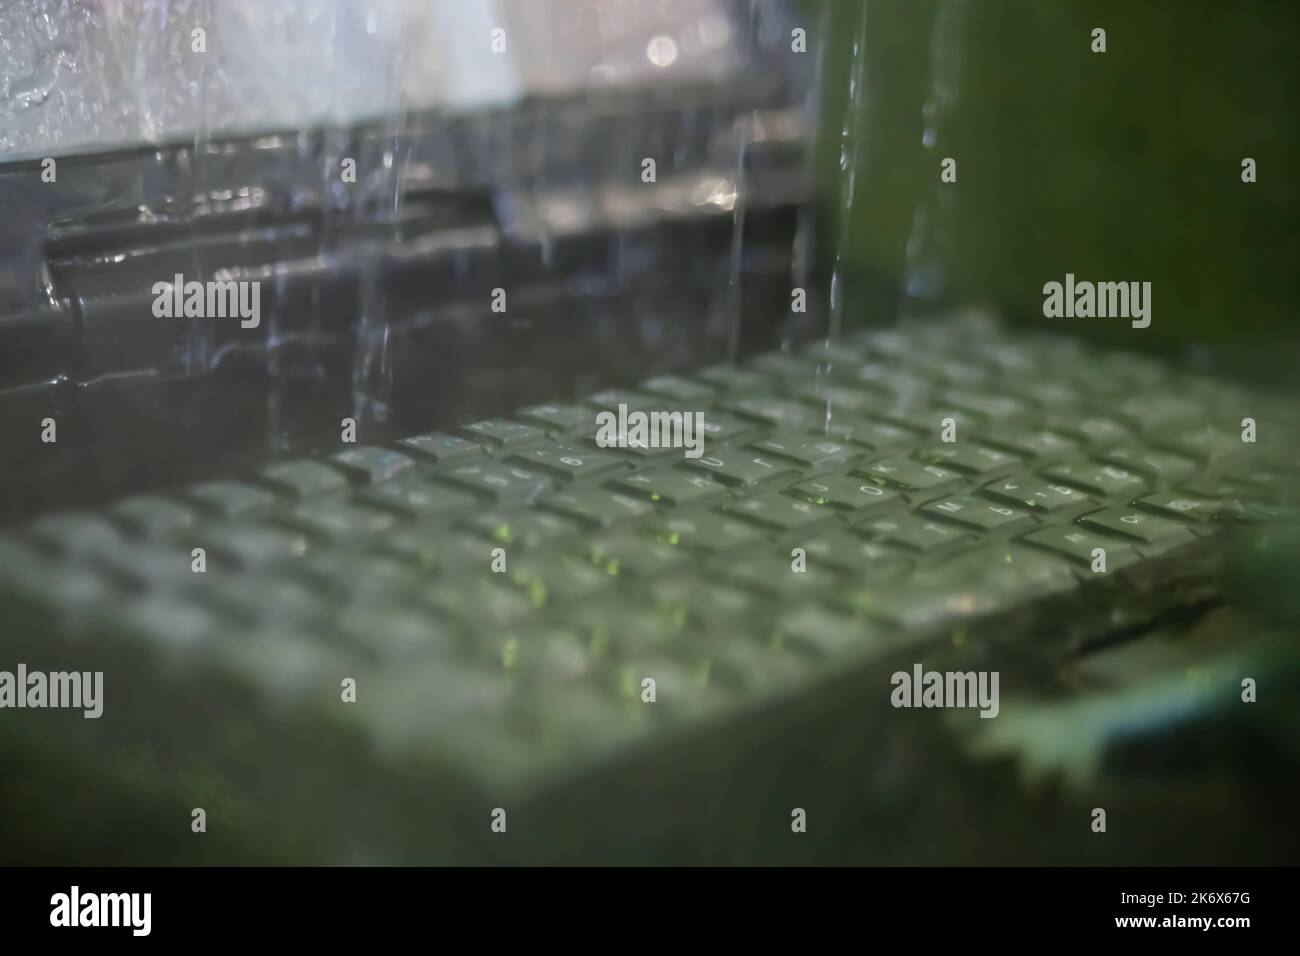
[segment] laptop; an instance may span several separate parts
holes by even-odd
[[[251,4],[210,11],[200,52],[188,23],[125,24],[112,9],[68,14],[103,19],[106,50],[171,48],[186,86],[161,75],[118,77],[137,97],[117,128],[18,127],[0,158],[0,317],[3,466],[0,855],[9,864],[1141,863],[1293,861],[1295,606],[1297,419],[1293,393],[1209,373],[1186,356],[1103,346],[1078,333],[1107,308],[1139,329],[1151,290],[1062,273],[1037,322],[962,301],[908,297],[910,272],[892,275],[893,308],[842,302],[829,189],[811,157],[821,76],[796,6],[683,0],[643,11],[639,4],[513,4],[376,5],[377,23],[352,23],[345,4],[322,35],[276,36]],[[450,19],[483,47],[446,75],[421,75],[418,51]],[[320,102],[294,100],[310,43],[325,44],[340,80]],[[366,83],[392,97],[368,113]],[[572,35],[572,57],[547,45]]]

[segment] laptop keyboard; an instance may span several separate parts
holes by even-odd
[[[1007,337],[993,326],[921,323],[680,375],[660,375],[641,384],[376,446],[346,445],[320,459],[274,462],[258,474],[124,499],[101,511],[48,514],[0,538],[0,600],[20,629],[102,660],[111,694],[114,668],[139,661],[179,687],[220,687],[274,716],[358,741],[382,765],[421,766],[494,794],[543,785],[709,727],[737,723],[828,678],[979,633],[1031,643],[1044,654],[1077,655],[1131,623],[1213,590],[1217,535],[1229,524],[1261,520],[1294,502],[1295,447],[1278,451],[1283,411],[1240,389],[1054,338]],[[703,455],[688,459],[681,448],[597,447],[596,416],[623,403],[632,410],[704,412]],[[1261,441],[1242,443],[1242,418],[1256,418]],[[343,702],[344,680],[355,680],[355,702]]]

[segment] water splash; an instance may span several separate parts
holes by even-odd
[[[360,258],[360,297],[352,381],[354,417],[358,423],[380,424],[389,416],[394,373],[391,352],[390,303],[382,265],[386,240],[400,241],[403,235],[402,209],[413,140],[410,127],[410,104],[407,94],[407,73],[412,53],[410,33],[406,33],[398,47],[386,80],[385,101],[398,103],[390,141],[385,147],[382,157],[382,171],[374,188],[377,219],[388,222],[376,243],[368,243]],[[381,8],[372,5],[367,14],[367,31],[376,32]]]
[[[938,177],[941,152],[938,147],[944,141],[946,122],[958,105],[960,93],[959,79],[962,67],[961,29],[968,0],[942,0],[936,12],[931,38],[929,95],[922,109],[923,128],[922,139],[925,168],[934,172],[934,177],[914,208],[910,235],[905,250],[904,292],[903,315],[911,315],[929,310],[943,297],[947,280],[945,268],[952,229],[956,191],[954,183],[944,183]]]
[[[726,361],[734,366],[739,350],[743,302],[742,293],[743,248],[748,188],[746,173],[746,163],[756,112],[750,112],[736,122],[740,133],[737,149],[734,182],[733,217],[728,272]],[[756,26],[757,0],[750,0],[747,7],[743,55],[751,62],[757,39]]]
[[[815,247],[818,224],[818,204],[809,202],[799,206],[791,257],[791,285],[808,294],[812,286]],[[809,81],[803,108],[803,121],[813,137],[819,129],[824,77],[824,65],[830,21],[831,4],[823,3],[820,7],[812,51],[813,61],[813,73]],[[816,149],[808,148],[805,155],[804,178],[810,189],[816,178]],[[791,345],[792,329],[787,325],[781,348],[788,351]]]
[[[839,160],[841,195],[840,225],[834,251],[829,298],[828,344],[839,339],[844,319],[844,257],[850,241],[857,196],[857,176],[863,157],[862,149],[870,101],[866,83],[868,3],[862,0],[853,40],[848,97],[841,126]]]

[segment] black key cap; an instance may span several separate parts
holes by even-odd
[[[337,453],[330,459],[357,485],[377,484],[397,477],[408,471],[414,471],[415,462],[403,453],[384,448],[369,446],[360,446]]]
[[[854,527],[858,532],[867,535],[871,540],[886,542],[911,551],[927,555],[945,552],[975,541],[973,536],[953,527],[918,516],[904,513],[884,518],[875,519]]]
[[[1037,526],[1035,520],[1027,511],[1010,507],[971,495],[951,497],[928,503],[919,510],[922,515],[938,520],[951,522],[976,531],[1004,534],[1021,532]]]
[[[835,468],[860,455],[862,451],[826,438],[820,438],[806,433],[781,431],[769,435],[751,445],[754,450],[786,459],[806,468],[822,470]]]
[[[551,488],[553,482],[540,473],[509,464],[495,462],[458,465],[435,476],[440,481],[446,481],[470,490],[498,502],[527,502],[535,500]]]
[[[304,532],[323,541],[345,541],[381,532],[393,526],[397,519],[387,511],[328,500],[309,500],[272,519],[277,524]]]
[[[752,544],[762,538],[766,533],[754,525],[713,512],[704,512],[687,516],[669,514],[653,532],[656,537],[672,545],[693,550],[720,552]]]
[[[530,550],[564,541],[575,537],[581,530],[576,524],[560,516],[544,511],[532,509],[510,513],[488,512],[472,515],[461,522],[461,526],[488,540],[522,550]]]
[[[276,462],[263,469],[260,475],[261,481],[279,493],[299,498],[344,490],[348,487],[348,480],[338,470],[320,462],[304,459],[291,461]]]
[[[514,416],[524,423],[550,431],[564,433],[586,430],[594,435],[596,429],[595,416],[591,409],[579,405],[550,403],[523,409]]]
[[[464,438],[439,432],[434,432],[405,438],[397,442],[399,450],[427,461],[431,461],[440,465],[466,459],[481,458],[484,454],[484,449],[481,443]]]
[[[876,460],[854,471],[876,482],[905,492],[938,491],[962,484],[964,480],[957,472],[933,465],[928,465],[905,457],[893,457]]]
[[[360,492],[356,499],[370,507],[383,509],[405,517],[449,515],[464,513],[478,506],[478,499],[468,492],[457,490],[413,476],[407,476],[373,486]]]
[[[172,499],[158,496],[142,495],[121,500],[111,507],[112,514],[134,533],[152,541],[185,531],[193,527],[197,520],[194,508]]]
[[[919,460],[928,464],[938,465],[950,470],[971,476],[992,477],[1000,473],[1018,468],[1023,464],[1023,459],[1005,452],[969,442],[939,443],[921,450],[915,455]]]
[[[268,491],[246,483],[231,481],[214,481],[191,486],[187,492],[187,497],[205,510],[227,518],[271,508],[276,502],[274,495]]]
[[[906,503],[899,493],[885,488],[873,482],[845,475],[825,475],[793,485],[790,491],[818,505],[828,505],[842,510],[873,514],[888,512]]]
[[[642,472],[612,481],[610,486],[634,496],[647,497],[650,501],[677,507],[689,504],[702,503],[719,497],[726,493],[726,487],[704,474],[694,474],[688,471],[673,468],[664,470]]]
[[[1016,507],[1029,508],[1032,512],[1040,514],[1061,515],[1088,508],[1094,504],[1091,498],[1072,488],[1040,479],[1036,476],[1021,474],[998,480],[984,487],[980,493],[993,499]]]
[[[571,492],[551,495],[543,503],[541,507],[573,518],[591,527],[608,528],[626,521],[638,519],[654,512],[652,505],[640,499],[603,488],[586,488]]]
[[[1148,491],[1148,483],[1136,473],[1114,465],[1100,464],[1085,460],[1074,460],[1051,465],[1042,470],[1043,476],[1055,482],[1076,488],[1103,500],[1129,500]]]
[[[721,509],[727,513],[763,526],[784,531],[806,528],[830,520],[834,520],[834,514],[807,501],[774,492],[769,492],[742,499],[733,500],[722,505]]]
[[[724,447],[696,459],[688,459],[680,467],[708,474],[723,484],[736,487],[753,486],[789,475],[794,472],[794,467],[784,460],[740,448]]]
[[[546,433],[540,428],[503,418],[496,418],[468,424],[458,429],[459,433],[472,440],[484,442],[493,448],[512,448],[546,440]]]
[[[1078,566],[1091,569],[1099,556],[1095,553],[1098,549],[1104,551],[1106,572],[1110,573],[1135,563],[1139,558],[1138,553],[1128,544],[1113,538],[1099,536],[1074,525],[1060,525],[1038,529],[1023,536],[1021,541],[1063,556]]]
[[[1194,540],[1195,536],[1185,524],[1149,514],[1130,508],[1113,508],[1086,515],[1080,519],[1080,524],[1098,532],[1121,536],[1132,539],[1148,547],[1144,549],[1148,554],[1160,554]]]
[[[617,471],[623,470],[627,467],[621,458],[604,452],[564,445],[546,445],[532,448],[515,454],[510,458],[528,468],[540,468],[566,481],[591,479]]]

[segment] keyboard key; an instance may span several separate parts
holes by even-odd
[[[814,378],[817,374],[817,362],[803,355],[777,351],[764,354],[756,357],[748,363],[749,367],[771,380],[798,384]]]
[[[650,578],[680,567],[682,560],[681,553],[672,546],[629,533],[616,533],[590,540],[582,549],[590,561],[608,575],[617,577]]]
[[[331,620],[331,629],[346,644],[381,662],[406,667],[415,658],[451,659],[456,649],[455,640],[449,628],[433,615],[407,608],[378,605],[362,605],[344,609]]]
[[[931,555],[948,551],[970,543],[975,540],[971,535],[951,526],[911,514],[900,514],[884,518],[874,519],[854,527],[857,532],[867,535],[871,540],[889,543],[920,554]]]
[[[155,540],[186,531],[194,526],[197,520],[194,510],[190,507],[172,499],[159,496],[141,495],[121,500],[112,507],[112,514],[134,533],[146,539]]]
[[[860,451],[826,438],[818,438],[805,433],[780,431],[767,436],[751,445],[754,450],[787,459],[806,468],[822,470],[835,468],[860,455]]]
[[[972,476],[989,477],[1018,468],[1023,464],[1024,459],[995,449],[968,442],[938,443],[916,453],[916,458],[924,463],[938,465],[953,471]]]
[[[511,584],[522,589],[535,607],[562,605],[588,599],[614,585],[609,576],[588,563],[569,558],[560,558],[543,562],[527,560],[514,564],[506,576]]]
[[[1031,409],[1022,401],[1012,396],[983,392],[952,390],[944,393],[936,400],[939,405],[948,406],[989,422],[1022,422],[1032,417]]]
[[[511,459],[527,467],[542,469],[564,480],[578,480],[591,479],[617,471],[623,470],[627,467],[621,458],[603,452],[563,445],[545,445],[514,454]]]
[[[669,399],[685,407],[696,405],[702,408],[716,397],[716,389],[683,377],[672,375],[665,375],[649,379],[642,384],[642,388],[648,393]]]
[[[756,454],[746,449],[723,447],[696,459],[688,459],[678,467],[708,474],[721,483],[734,487],[753,486],[792,474],[794,470],[793,466],[780,459],[762,454]]]
[[[72,557],[83,557],[113,548],[121,542],[121,535],[110,523],[92,512],[61,512],[39,518],[28,527],[28,534],[34,540],[61,555]]]
[[[603,488],[585,488],[574,492],[551,495],[542,503],[541,507],[571,517],[590,527],[609,528],[626,521],[636,520],[654,512],[652,505],[640,499]]]
[[[464,533],[448,532],[443,528],[421,524],[392,530],[375,542],[371,549],[378,553],[392,556],[423,572],[435,572],[451,575],[475,573],[485,570],[490,560],[491,545]]]
[[[211,577],[204,575],[195,575],[196,581],[191,593],[195,600],[206,605],[246,626],[291,621],[300,624],[314,619],[325,613],[328,605],[323,598],[298,581],[281,577],[242,575],[231,577]]]
[[[737,621],[760,610],[752,593],[725,583],[715,575],[701,575],[698,570],[691,573],[660,579],[651,584],[648,590],[654,608],[662,622],[660,629],[668,628],[667,636],[671,637],[673,631],[689,633],[696,628],[692,639],[712,638],[716,632],[733,632]],[[703,635],[697,633],[702,627],[707,633]],[[661,640],[660,645],[669,643]]]
[[[821,418],[829,412],[832,417],[857,417],[871,410],[880,408],[880,396],[864,389],[858,389],[832,384],[825,379],[796,388],[792,393],[794,398],[816,410]]]
[[[1054,515],[1062,515],[1088,508],[1094,504],[1092,499],[1080,492],[1067,486],[1046,481],[1033,475],[1021,474],[998,480],[984,487],[980,493],[995,500],[1017,507],[1028,508],[1035,513]]]
[[[1194,540],[1195,536],[1185,524],[1128,508],[1113,508],[1086,515],[1080,519],[1080,524],[1097,531],[1129,538],[1149,547],[1144,551],[1149,554],[1160,554]]]
[[[1176,432],[1168,437],[1158,434],[1152,436],[1150,440],[1153,445],[1211,464],[1222,461],[1242,452],[1247,446],[1241,441],[1239,432],[1229,432],[1209,426]]]
[[[1145,394],[1136,396],[1121,403],[1117,410],[1118,417],[1130,423],[1146,434],[1154,434],[1165,431],[1180,425],[1191,425],[1204,420],[1207,411],[1200,403],[1173,395],[1159,396]]]
[[[1163,452],[1131,446],[1121,446],[1098,455],[1098,460],[1144,475],[1162,487],[1174,486],[1191,477],[1196,471],[1195,463],[1191,459]]]
[[[498,448],[512,448],[546,440],[546,433],[540,428],[503,418],[495,418],[471,423],[456,430],[471,440],[486,442],[490,446]]]
[[[340,603],[388,603],[397,596],[411,591],[424,582],[425,578],[419,571],[395,557],[356,551],[336,549],[313,554],[289,567],[296,580],[314,588],[324,600]]]
[[[628,413],[638,411],[646,413],[678,410],[671,401],[666,401],[661,397],[636,390],[614,388],[601,391],[584,399],[583,404],[599,412],[610,412],[617,416],[620,406],[625,406]]]
[[[299,498],[343,490],[348,487],[348,480],[337,470],[317,461],[307,460],[274,462],[262,470],[260,477],[261,481],[279,493]]]
[[[1035,519],[1025,510],[1012,508],[972,495],[951,497],[928,503],[919,510],[922,515],[938,520],[951,522],[976,531],[1004,534],[1016,533],[1036,527]]]
[[[833,513],[807,501],[774,492],[770,492],[725,502],[720,508],[725,512],[770,528],[785,531],[806,528],[835,518]]]
[[[882,653],[889,647],[881,635],[865,622],[817,607],[805,607],[785,614],[777,622],[774,629],[777,640],[784,646],[819,659],[833,659],[873,652]]]
[[[416,463],[405,454],[388,449],[369,446],[359,446],[333,455],[330,460],[343,470],[354,483],[361,485],[377,484],[393,479],[414,468]]]
[[[806,405],[791,400],[773,397],[747,397],[723,402],[722,406],[726,412],[774,427],[793,429],[811,426],[817,422],[818,415],[816,411]]]
[[[523,409],[514,416],[526,424],[554,432],[565,433],[584,430],[594,434],[596,429],[595,414],[591,409],[579,405],[567,404],[545,404]]]
[[[1056,464],[1043,469],[1043,476],[1053,481],[1079,489],[1100,499],[1117,499],[1128,500],[1148,491],[1148,482],[1135,473],[1117,466],[1100,464],[1084,460],[1075,460]]]
[[[1021,429],[1010,426],[997,426],[982,431],[980,435],[981,442],[1012,453],[1044,462],[1075,454],[1080,450],[1078,442],[1052,431]]]
[[[390,512],[328,500],[308,500],[271,519],[276,523],[296,530],[300,530],[320,540],[330,542],[346,541],[381,532],[393,526],[396,519]]]
[[[414,597],[416,607],[430,607],[443,613],[473,633],[489,633],[495,629],[514,627],[527,619],[534,610],[534,605],[527,596],[505,582],[493,579],[506,577],[489,573],[488,577],[472,581],[456,582],[436,580],[422,587]],[[488,571],[490,556],[485,553],[481,570]]]
[[[525,628],[522,633],[509,633],[489,637],[473,646],[476,657],[483,665],[498,668],[501,673],[536,684],[577,681],[594,673],[600,659],[575,635],[559,628]]]
[[[483,445],[476,441],[439,432],[433,432],[403,439],[396,443],[399,449],[405,453],[440,465],[467,459],[481,458],[484,454]]]
[[[897,425],[869,420],[851,423],[843,420],[835,420],[825,431],[825,436],[835,441],[850,442],[880,452],[914,447],[922,441],[915,431]]]
[[[763,538],[764,532],[752,524],[711,512],[705,512],[687,516],[667,515],[652,533],[658,538],[672,545],[688,549],[712,552],[721,552],[751,544]]]
[[[193,571],[193,559],[190,551],[160,543],[122,542],[113,547],[99,552],[94,559],[95,565],[118,580],[140,590],[173,590],[202,577]]]
[[[875,461],[855,470],[855,474],[860,474],[880,484],[896,488],[904,492],[938,491],[964,483],[962,477],[956,472],[933,465],[928,465],[905,457],[892,457]]]
[[[722,496],[727,488],[706,475],[694,474],[684,470],[674,468],[664,470],[643,472],[615,480],[610,487],[624,491],[630,495],[644,497],[655,503],[661,503],[675,507],[706,502]]]
[[[803,600],[842,583],[842,574],[831,565],[810,564],[806,562],[802,571],[795,570],[793,559],[782,555],[760,554],[721,559],[725,562],[715,570],[719,577],[730,584],[750,589],[785,600]]]
[[[271,508],[275,505],[275,498],[269,491],[244,483],[232,481],[213,481],[192,486],[188,491],[187,496],[203,509],[224,517],[233,517]]]
[[[212,524],[199,527],[187,536],[188,542],[193,547],[204,547],[210,557],[214,555],[241,569],[257,569],[282,561],[302,557],[308,550],[308,539],[301,533],[285,529],[231,522],[224,524]],[[209,565],[207,573],[214,573],[214,569]]]
[[[1223,506],[1218,500],[1197,496],[1187,492],[1171,492],[1165,491],[1146,496],[1135,502],[1138,506],[1172,519],[1203,524],[1213,521],[1223,510]]]
[[[793,485],[790,491],[818,505],[826,505],[847,511],[875,514],[887,512],[904,505],[905,501],[900,494],[875,483],[846,475],[825,475]]]
[[[408,476],[381,483],[365,489],[358,494],[357,500],[370,507],[386,510],[407,518],[419,516],[426,517],[461,514],[477,507],[478,499],[468,492],[456,490],[412,476]]]
[[[1077,565],[1091,569],[1096,558],[1094,552],[1098,549],[1104,550],[1106,572],[1110,573],[1135,563],[1140,555],[1129,545],[1113,538],[1099,536],[1074,525],[1062,525],[1040,528],[1022,537],[1021,541],[1063,556]]]
[[[572,539],[582,530],[574,523],[557,515],[544,511],[529,509],[510,513],[485,512],[472,515],[461,522],[461,526],[487,540],[522,550],[531,550]]]
[[[1092,416],[1081,417],[1071,416],[1050,417],[1045,424],[1048,429],[1084,443],[1089,448],[1095,450],[1103,450],[1130,443],[1134,440],[1133,432],[1127,427],[1111,419]]]
[[[540,473],[509,464],[492,462],[483,464],[461,464],[436,476],[439,481],[446,481],[480,494],[500,503],[527,502],[534,501],[551,488],[553,482]]]
[[[704,413],[702,429],[706,450],[713,446],[732,442],[752,434],[758,429],[750,423],[718,412],[708,411]]]
[[[877,581],[894,579],[906,573],[911,567],[910,563],[896,551],[872,542],[850,532],[838,531],[820,532],[806,541],[793,546],[804,548],[808,565],[822,565],[848,572],[855,581]],[[786,557],[790,550],[783,549],[781,556]]]
[[[700,381],[722,392],[737,392],[748,393],[765,391],[769,386],[768,378],[756,372],[732,366],[719,365],[703,369],[691,376],[692,379]]]

